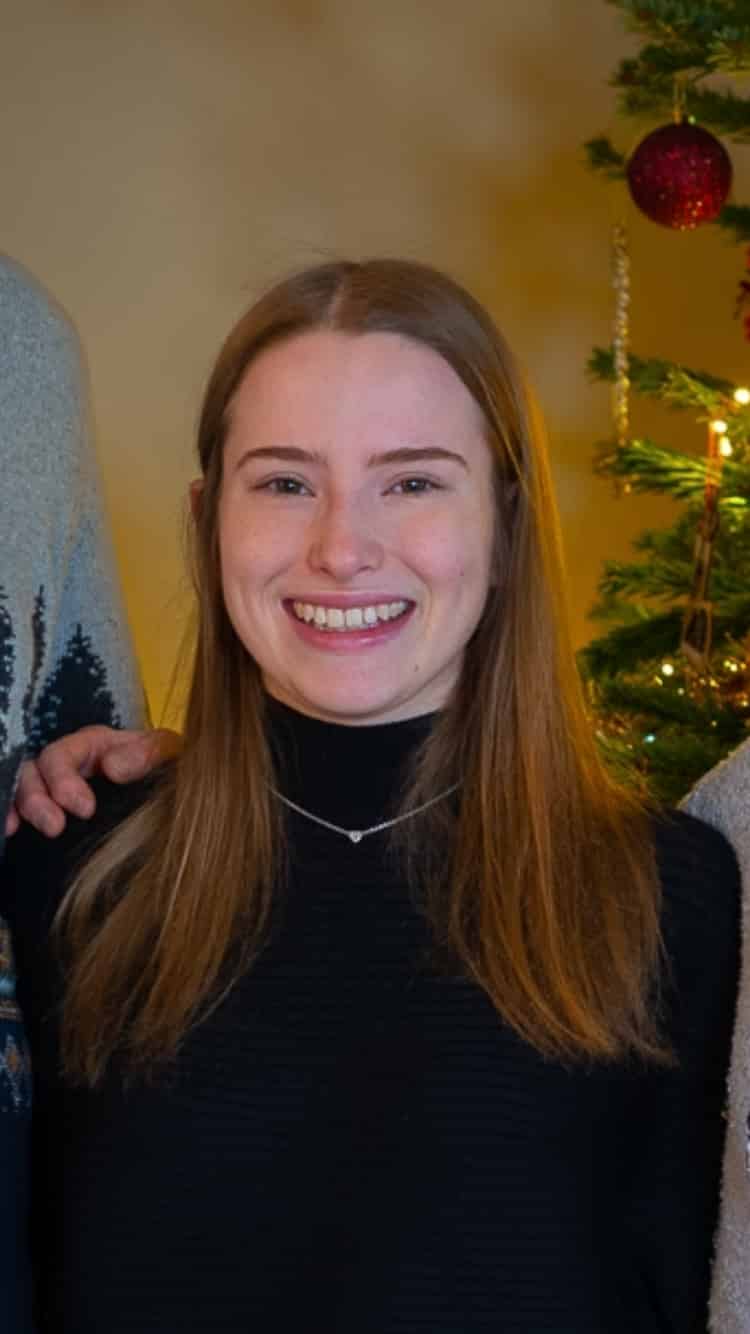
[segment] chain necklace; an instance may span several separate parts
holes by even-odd
[[[415,808],[398,816],[364,829],[348,829],[325,819],[307,810],[291,800],[270,784],[270,790],[282,803],[292,810],[313,822],[331,831],[346,837],[354,844],[358,844],[367,836],[381,832],[417,815],[455,792],[461,785],[457,782],[447,789]]]

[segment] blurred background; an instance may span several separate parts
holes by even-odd
[[[732,313],[742,254],[712,228],[682,234],[652,225],[628,203],[624,185],[604,185],[585,168],[582,141],[604,131],[627,152],[648,127],[621,123],[607,78],[629,47],[619,14],[596,0],[223,0],[98,0],[1,0],[0,85],[3,89],[0,248],[29,267],[65,306],[79,329],[91,371],[98,450],[124,587],[153,714],[161,714],[186,605],[180,531],[197,410],[205,378],[226,330],[260,290],[292,267],[330,256],[404,255],[434,263],[467,284],[492,311],[532,376],[546,416],[565,534],[575,638],[582,645],[593,631],[586,620],[603,559],[626,555],[632,535],[671,516],[671,501],[633,495],[617,499],[612,484],[592,475],[593,445],[610,432],[608,390],[587,380],[584,366],[592,344],[609,342],[612,311],[609,250],[611,223],[623,216],[632,230],[632,343],[642,357],[663,355],[744,383],[750,378],[749,348]],[[702,452],[705,431],[636,402],[634,427]],[[750,195],[749,150],[733,149],[736,198]]]

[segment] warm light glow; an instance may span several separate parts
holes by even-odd
[[[750,389],[743,387],[738,387],[734,393],[734,399],[738,404],[745,405],[750,404]]]
[[[724,435],[728,428],[726,422],[720,419],[716,419],[710,422],[710,429],[717,435]]]
[[[661,671],[663,675],[669,677],[673,675],[675,670],[673,665],[669,662],[662,663]]]
[[[733,453],[733,448],[731,442],[725,437],[719,442],[719,453],[726,458],[731,457]]]

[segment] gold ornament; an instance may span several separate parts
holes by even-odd
[[[630,261],[627,231],[623,223],[615,223],[612,235],[612,279],[615,295],[613,330],[614,373],[615,377],[612,399],[612,407],[617,447],[622,448],[627,442],[629,431],[629,393],[630,389],[628,348],[629,342],[630,272]]]

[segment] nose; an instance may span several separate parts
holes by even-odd
[[[325,573],[340,582],[350,581],[363,571],[379,569],[383,561],[384,552],[381,544],[372,533],[372,521],[368,522],[362,503],[354,503],[340,498],[328,500],[317,513],[310,536],[308,563],[317,573]]]

